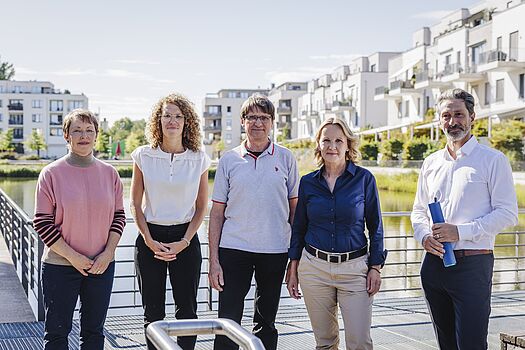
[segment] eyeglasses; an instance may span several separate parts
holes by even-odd
[[[269,116],[263,115],[259,116],[255,115],[248,115],[244,117],[244,119],[251,123],[255,123],[256,121],[260,121],[263,123],[267,123],[273,119]]]
[[[162,120],[167,121],[175,120],[175,121],[179,123],[183,121],[185,118],[184,116],[180,115],[162,115]]]
[[[84,135],[88,136],[89,137],[93,137],[96,132],[94,131],[96,130],[85,130],[87,131],[79,130],[73,130],[72,132],[71,130],[71,135],[75,137],[80,137]]]

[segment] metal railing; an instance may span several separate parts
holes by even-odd
[[[499,50],[492,50],[479,54],[479,63],[477,64],[484,64],[492,62],[501,61],[506,61],[507,59],[507,53],[504,52]]]
[[[380,86],[375,89],[375,93],[376,97],[378,95],[388,94],[389,92],[389,88],[385,86]]]
[[[193,320],[156,321],[150,324],[146,330],[146,337],[154,344],[157,349],[166,350],[174,350],[183,349],[170,337],[173,336],[208,335],[210,334],[226,336],[242,348],[246,350],[263,350],[265,349],[260,339],[240,326],[240,325],[233,321],[228,319],[198,320]]]
[[[44,318],[40,276],[41,258],[44,246],[32,226],[32,220],[19,206],[0,189],[0,232],[4,237],[22,285],[35,315],[40,321]],[[399,220],[399,227],[393,235],[385,232],[385,246],[390,252],[382,275],[383,283],[380,294],[400,293],[404,296],[420,290],[419,266],[424,252],[419,243],[414,240],[409,218],[411,212],[382,212],[386,228],[389,224],[392,228]],[[525,231],[516,231],[512,232],[503,232],[498,235],[495,247],[495,263],[493,284],[494,288],[523,289],[525,284]],[[134,266],[134,243],[122,243],[117,247],[116,258],[116,274],[110,309],[117,313],[136,309],[137,314],[142,307]],[[199,310],[216,310],[218,303],[218,292],[212,289],[207,280],[208,264],[208,246],[205,234],[200,234],[203,259],[201,269],[201,279],[197,299]],[[124,235],[137,235],[137,229],[132,219],[128,219]],[[280,296],[283,303],[292,301],[284,287]],[[247,298],[246,302],[253,301],[254,282]],[[171,307],[175,304],[168,299],[166,305]],[[201,231],[206,231],[207,217]],[[525,210],[520,208],[520,215],[525,214]]]

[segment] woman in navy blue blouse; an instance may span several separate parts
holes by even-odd
[[[337,304],[340,308],[345,328],[346,349],[372,349],[370,331],[373,295],[377,293],[381,284],[380,270],[387,256],[383,248],[383,231],[379,199],[375,179],[369,171],[354,164],[359,160],[358,141],[344,121],[336,118],[328,118],[321,125],[316,135],[315,157],[320,169],[302,177],[299,188],[299,197],[294,220],[289,255],[290,260],[286,280],[289,293],[295,299],[300,299],[299,282],[303,293],[318,349],[337,349],[339,344],[339,327],[337,319]],[[365,224],[368,231],[368,238],[365,234]]]

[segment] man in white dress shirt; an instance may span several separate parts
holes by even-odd
[[[425,159],[419,176],[418,187],[411,217],[415,239],[421,243],[426,251],[421,270],[422,284],[440,349],[478,350],[487,349],[487,339],[494,257],[493,250],[496,235],[505,228],[517,224],[517,203],[510,164],[501,152],[480,144],[470,132],[475,117],[473,96],[462,89],[444,91],[437,101],[437,110],[441,127],[447,138],[447,144],[445,148],[434,153]],[[443,224],[433,224],[428,207],[435,197],[441,205],[445,220]],[[444,251],[443,242],[451,242],[457,262],[455,266],[445,268],[442,261]]]

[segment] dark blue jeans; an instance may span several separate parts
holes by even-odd
[[[256,287],[254,305],[254,312],[253,321],[254,325],[253,332],[263,343],[266,350],[277,350],[278,332],[275,326],[275,321],[280,299],[281,289],[288,259],[288,253],[256,253],[232,249],[219,248],[219,261],[223,270],[224,284],[223,291],[219,293],[219,304],[218,317],[233,320],[240,324],[243,314],[245,298],[250,289],[252,278],[255,274]],[[240,347],[225,336],[216,336],[214,344],[214,350],[235,350]]]
[[[80,349],[85,350],[102,350],[104,346],[104,340],[103,329],[110,299],[113,282],[115,264],[113,261],[104,273],[99,275],[91,274],[84,276],[73,267],[42,263],[42,280],[45,315],[44,342],[44,350],[68,350],[68,336],[71,330],[74,311],[78,299],[80,296]]]
[[[489,317],[491,309],[491,292],[494,258],[492,254],[470,256],[458,258],[456,266],[444,268],[441,258],[427,253],[423,262],[421,270],[422,285],[432,319],[440,350],[479,350],[488,349],[487,341]]]

